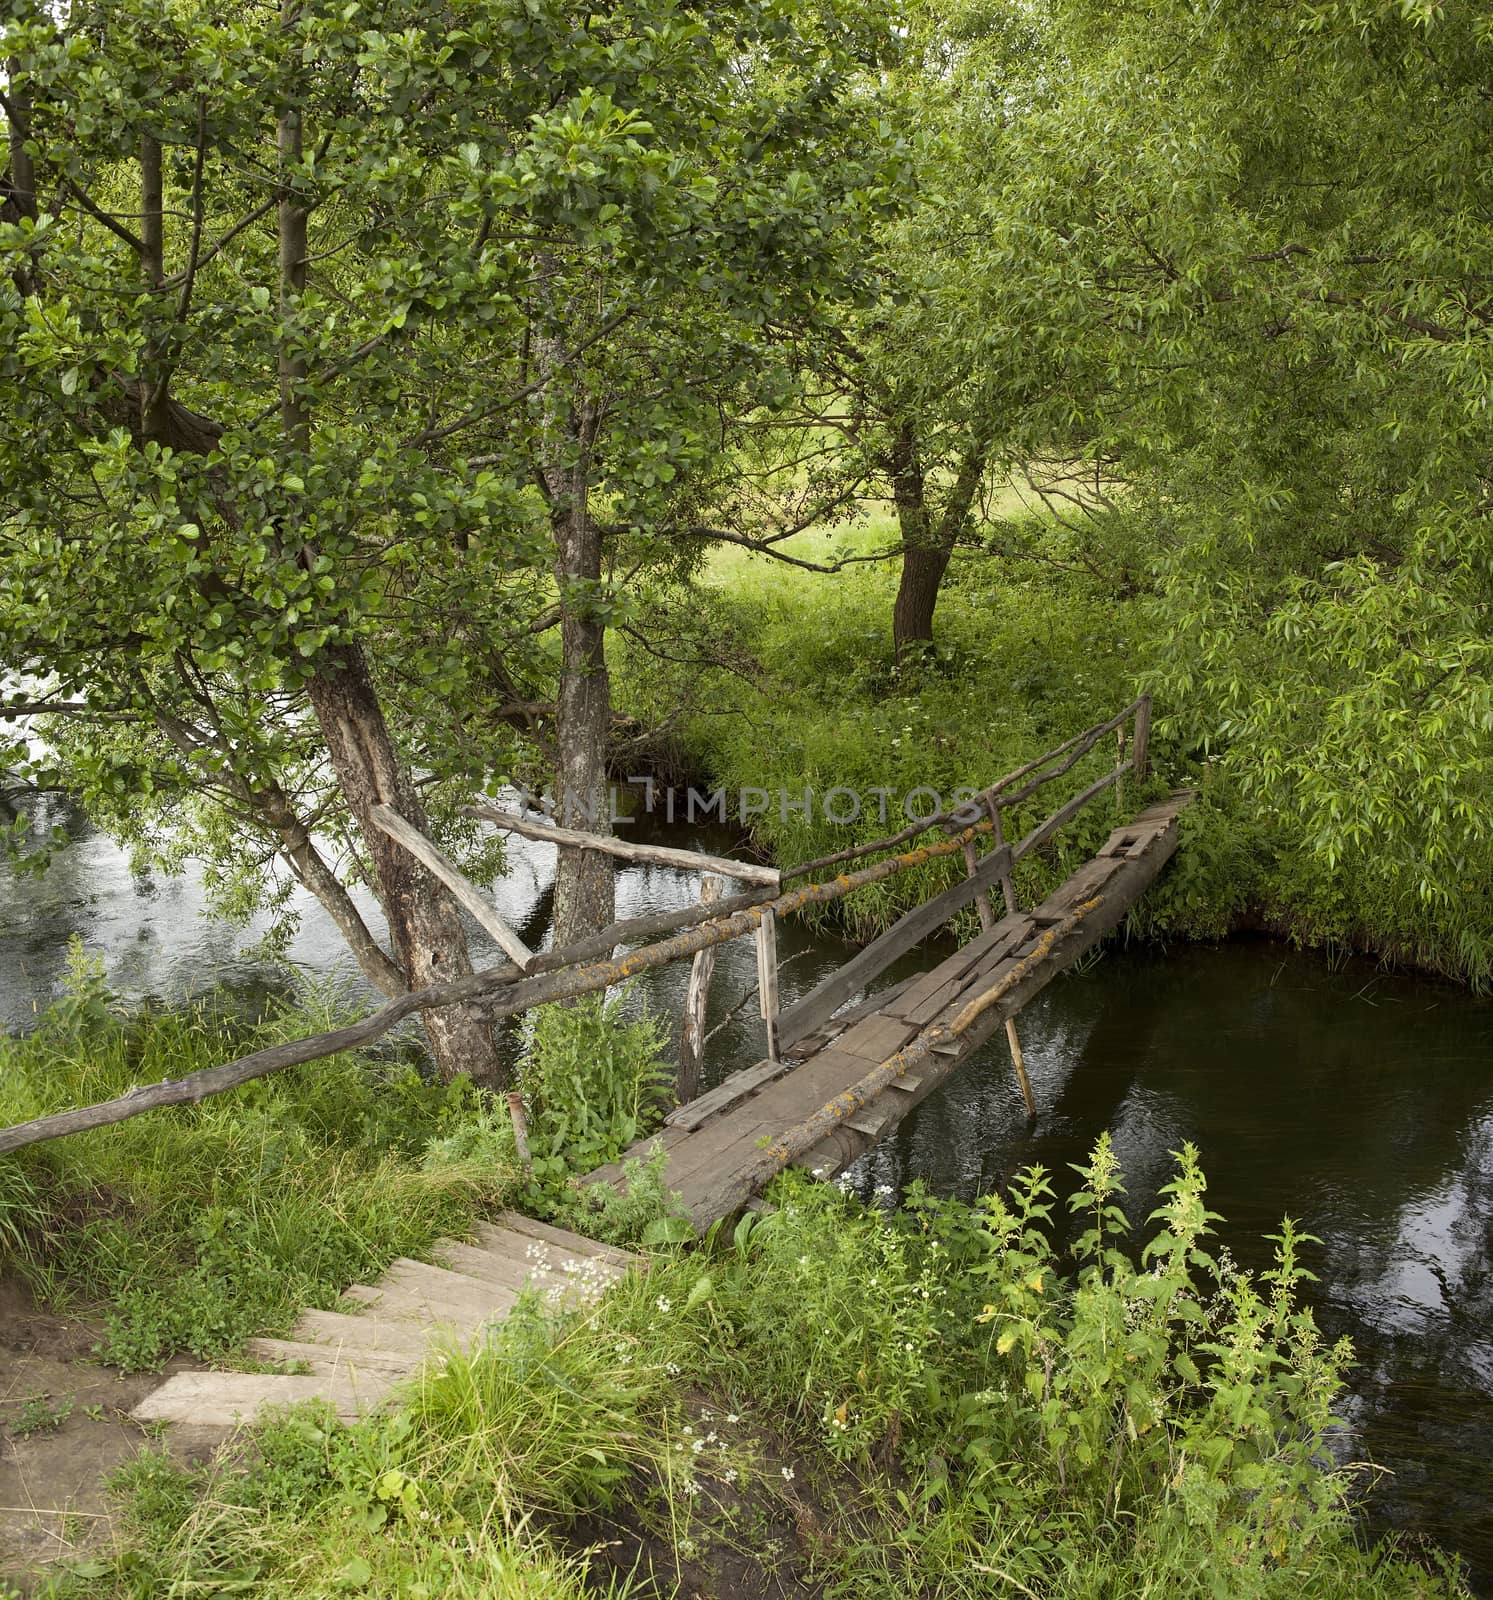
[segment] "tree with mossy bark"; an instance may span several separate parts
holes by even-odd
[[[33,717],[50,748],[40,759],[13,742],[7,764],[73,791],[140,849],[168,860],[200,847],[244,903],[271,854],[326,906],[374,986],[391,993],[470,970],[466,937],[449,892],[374,822],[379,805],[448,836],[461,797],[537,755],[576,804],[594,803],[611,722],[602,637],[634,571],[674,553],[656,525],[711,444],[704,422],[744,389],[775,306],[845,291],[851,239],[877,209],[883,165],[857,138],[856,86],[890,43],[883,19],[832,3],[809,16],[772,3],[693,10],[658,0],[608,10],[489,1],[441,12],[394,2],[371,8],[288,2],[222,16],[115,4],[11,11],[4,30],[9,157],[0,227],[5,405],[0,414],[0,656],[15,673],[0,713]],[[460,1008],[426,1020],[442,1071],[501,1076],[488,1029]],[[609,920],[611,890],[582,857],[561,862],[561,937]],[[390,929],[386,949],[347,891],[359,879],[373,886]]]

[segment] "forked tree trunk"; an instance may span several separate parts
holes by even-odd
[[[324,652],[318,670],[308,684],[308,693],[342,790],[361,831],[373,868],[376,889],[387,919],[395,957],[411,989],[460,977],[472,972],[465,934],[454,900],[445,887],[374,822],[374,806],[386,804],[426,833],[428,822],[414,786],[392,743],[361,648],[346,644]],[[484,1086],[506,1086],[508,1075],[495,1047],[491,1026],[463,1007],[423,1014],[424,1024],[440,1074],[448,1080],[464,1071]]]
[[[990,445],[982,432],[969,443],[940,514],[935,517],[928,504],[926,476],[911,426],[904,425],[899,431],[889,459],[894,501],[903,548],[901,571],[893,611],[893,643],[896,662],[903,663],[914,647],[933,642],[935,612],[942,584],[959,536],[968,522],[985,470]]]

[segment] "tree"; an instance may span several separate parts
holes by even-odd
[[[670,554],[647,526],[708,446],[703,419],[747,378],[773,310],[843,291],[853,238],[877,209],[882,157],[852,91],[890,43],[885,21],[833,3],[808,16],[771,2],[696,8],[652,0],[605,9],[489,0],[451,12],[392,1],[370,11],[309,0],[218,15],[108,0],[66,14],[23,8],[7,22],[9,166],[0,235],[6,403],[0,423],[0,658],[32,682],[9,705],[41,714],[55,757],[49,774],[140,847],[166,857],[201,848],[243,897],[271,849],[330,910],[371,981],[388,993],[470,970],[465,938],[449,893],[374,822],[381,803],[428,831],[474,786],[519,764],[529,741],[550,757],[567,807],[595,800],[610,713],[602,638],[628,568]],[[426,1019],[441,1070],[500,1075],[489,1034],[471,1013]],[[562,865],[558,937],[608,921],[611,884],[582,857]],[[386,912],[393,949],[382,950],[346,892],[349,876],[366,877]],[[622,532],[604,556],[597,495]]]
[[[1066,473],[1086,436],[1075,427],[1076,362],[1086,350],[1041,299],[1049,284],[1041,264],[1022,260],[1022,242],[1003,200],[1016,163],[1031,155],[1013,136],[1024,110],[1047,93],[1050,21],[1039,8],[993,8],[966,0],[921,0],[908,11],[908,32],[889,111],[917,151],[916,184],[878,235],[872,260],[874,298],[797,330],[792,345],[802,380],[793,405],[762,420],[740,477],[723,485],[719,516],[733,540],[783,560],[785,541],[806,528],[888,502],[896,519],[897,541],[869,558],[899,562],[891,629],[895,659],[902,664],[932,642],[940,588],[956,547],[986,548],[989,494],[1020,464],[1049,463],[1037,474]]]
[[[1486,973],[1493,962],[1493,836],[1486,799],[1493,774],[1493,574],[1487,397],[1493,370],[1493,177],[1481,155],[1493,131],[1486,67],[1491,25],[1470,5],[1362,2],[1198,14],[1192,5],[1055,5],[1064,70],[1050,106],[1023,120],[1032,181],[1009,197],[1041,263],[1074,263],[1087,288],[1068,317],[1102,379],[1087,405],[1095,435],[1126,485],[1104,537],[1148,550],[1161,597],[1153,675],[1185,738],[1216,753],[1261,814],[1328,868],[1351,866],[1385,932],[1432,914],[1465,971]]]

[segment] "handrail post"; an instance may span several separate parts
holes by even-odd
[[[1008,865],[999,875],[1007,915],[1014,914],[1018,908],[1011,869]],[[1002,809],[999,803],[992,799],[987,803],[993,826],[992,836],[994,848],[998,851],[1005,848],[1002,819]]]
[[[1118,817],[1124,818],[1124,777],[1123,772],[1126,756],[1126,729],[1123,723],[1116,730],[1116,739],[1117,743],[1115,789],[1116,813]]]
[[[693,959],[686,998],[680,1052],[676,1097],[680,1105],[688,1104],[697,1094],[703,1060],[708,997],[715,964],[716,946],[709,946],[696,953]],[[702,907],[719,901],[723,887],[723,878],[706,874],[701,880],[700,901]]]
[[[980,889],[975,896],[975,904],[982,932],[988,932],[995,924],[996,919],[988,890]],[[979,859],[973,840],[968,840],[963,847],[963,855],[967,871],[967,876],[972,879],[976,877],[978,871]]]
[[[765,1024],[767,1059],[773,1062],[780,1060],[778,1033],[779,1024],[778,973],[775,934],[775,917],[773,912],[765,911],[758,926],[756,940],[760,1004],[761,1015]]]
[[[1140,697],[1135,713],[1132,757],[1137,784],[1144,783],[1148,775],[1148,753],[1152,705],[1151,695],[1147,693]]]

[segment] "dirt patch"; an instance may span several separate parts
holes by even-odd
[[[26,1590],[45,1566],[115,1547],[117,1510],[104,1489],[106,1477],[151,1439],[146,1430],[127,1416],[131,1407],[162,1380],[157,1374],[124,1374],[93,1359],[90,1352],[100,1337],[100,1327],[86,1318],[55,1315],[38,1306],[26,1286],[0,1277],[0,1578]],[[222,1436],[215,1430],[191,1435],[176,1429],[170,1441],[173,1452],[203,1460]]]
[[[586,1557],[600,1588],[620,1577],[658,1600],[818,1600],[834,1571],[846,1499],[854,1499],[854,1481],[831,1482],[786,1441],[763,1433],[729,1411],[726,1405],[692,1398],[686,1431],[679,1440],[680,1471],[694,1486],[680,1497],[678,1481],[668,1486],[653,1472],[636,1471],[610,1513],[589,1515],[555,1531],[560,1541]]]

